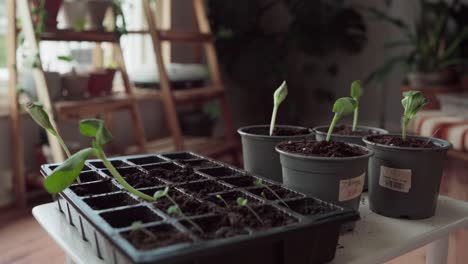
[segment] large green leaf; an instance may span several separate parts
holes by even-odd
[[[360,80],[356,80],[352,82],[351,87],[351,91],[350,93],[352,98],[356,100],[358,100],[363,94],[363,88]]]
[[[286,81],[283,81],[279,88],[275,91],[273,96],[274,98],[274,104],[275,106],[279,106],[285,99],[287,97],[288,91],[288,87]]]
[[[112,134],[105,128],[104,121],[99,119],[85,119],[81,121],[80,120],[79,129],[80,127],[80,132],[82,135],[95,138],[98,145],[103,145],[107,143],[112,140]]]
[[[401,101],[404,108],[405,109],[404,114],[404,118],[409,119],[409,120],[413,118],[416,113],[425,105],[429,102],[427,100],[424,96],[420,91],[408,91],[403,93],[404,98]]]
[[[335,113],[337,113],[340,115],[345,115],[353,113],[357,105],[357,101],[352,98],[348,97],[344,97],[340,98],[334,103],[333,110],[331,110]]]
[[[57,136],[57,132],[51,122],[49,116],[42,105],[38,103],[28,102],[26,105],[26,110],[37,124],[46,130],[50,133],[55,136]]]
[[[44,182],[44,186],[47,191],[51,194],[56,194],[62,191],[72,184],[76,179],[78,177],[84,166],[85,160],[90,156],[94,154],[95,150],[92,148],[87,148],[78,152],[73,155],[53,171],[51,175],[47,177]]]

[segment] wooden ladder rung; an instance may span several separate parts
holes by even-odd
[[[211,34],[204,33],[198,32],[185,32],[181,31],[165,30],[158,30],[159,37],[161,41],[185,42],[209,42],[213,40],[213,38]]]
[[[71,30],[57,30],[53,31],[46,31],[41,34],[41,40],[52,41],[80,41],[101,42],[118,42],[120,37],[114,32],[92,31],[86,31],[78,32]]]

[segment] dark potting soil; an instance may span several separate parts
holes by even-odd
[[[96,210],[100,210],[118,207],[122,206],[133,205],[138,203],[138,201],[137,201],[128,195],[124,193],[119,193],[117,194],[112,194],[104,196],[92,198],[89,198],[84,200],[92,209]]]
[[[342,142],[328,141],[321,141],[304,140],[300,141],[291,141],[278,144],[278,148],[284,151],[291,153],[304,155],[309,156],[334,157],[350,157],[361,156],[367,154],[367,151],[357,147],[352,146]]]
[[[198,219],[194,220],[194,221],[203,232],[201,234],[200,230],[191,223],[185,220],[181,222],[185,227],[189,229],[203,239],[217,239],[226,238],[238,235],[243,235],[250,234],[246,227],[234,227],[227,216],[216,216],[214,217],[210,217]]]
[[[308,129],[304,128],[283,128],[275,127],[274,131],[273,132],[273,136],[297,136],[310,134],[312,132]],[[252,128],[244,129],[244,132],[257,135],[269,135],[269,127],[256,127]]]
[[[179,163],[188,167],[190,167],[194,169],[199,169],[206,168],[215,167],[218,165],[214,163],[206,160],[175,160]]]
[[[333,134],[341,135],[358,136],[366,136],[378,134],[375,130],[367,129],[368,130],[361,129],[357,129],[354,131],[353,131],[351,126],[343,125],[339,125],[337,126],[336,126],[333,132]],[[326,132],[328,131],[323,131]]]
[[[194,181],[204,179],[203,177],[195,173],[193,169],[191,168],[184,168],[172,170],[168,170],[161,168],[156,168],[149,171],[149,175],[153,177],[158,177],[162,179],[168,180],[175,183],[185,182],[190,181]]]
[[[391,146],[401,147],[420,148],[437,148],[437,147],[432,141],[423,139],[412,138],[408,138],[404,141],[401,136],[380,135],[382,136],[376,136],[369,139],[371,141],[375,143]]]
[[[170,192],[169,194],[173,200],[177,203],[184,215],[187,216],[200,215],[215,211],[216,208],[208,203],[201,203],[179,192]],[[170,200],[165,197],[152,204],[153,206],[164,212],[166,212],[168,208],[174,205]]]
[[[126,232],[121,235],[126,239],[136,248],[140,250],[150,250],[168,246],[171,245],[183,243],[188,243],[193,242],[188,235],[178,231],[173,227],[169,225],[156,226],[158,227],[147,228],[146,232],[142,230],[137,230]],[[152,235],[148,235],[149,231]]]
[[[184,189],[192,193],[197,196],[202,197],[206,196],[207,194],[220,192],[225,190],[228,188],[220,184],[213,181],[202,181],[200,182],[191,183],[179,186],[179,188]]]
[[[274,192],[273,194],[269,189],[265,188],[258,188],[250,189],[249,192],[250,192],[264,198],[268,200],[278,200],[277,194],[282,199],[286,199],[299,197],[302,196],[296,193],[279,187],[273,187],[271,188]]]
[[[133,173],[124,175],[123,178],[131,185],[135,188],[153,187],[154,186],[164,185],[164,183],[153,175],[152,174],[139,171]]]
[[[245,227],[250,227],[256,229],[267,229],[279,226],[283,226],[297,222],[296,219],[285,214],[270,206],[262,205],[258,203],[249,203],[249,205],[258,215],[263,222],[262,224],[255,216],[247,207],[243,206],[231,206],[228,212],[225,216],[229,222],[231,226],[240,228]]]
[[[323,203],[318,202],[314,199],[306,198],[307,199],[303,199],[294,201],[286,202],[290,209],[294,211],[303,215],[314,215],[327,213],[333,211],[333,209],[329,206]],[[279,205],[283,206],[282,204]]]
[[[240,177],[236,177],[223,179],[223,181],[236,187],[246,187],[255,186],[256,178],[248,176],[242,176]]]

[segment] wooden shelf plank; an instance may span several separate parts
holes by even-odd
[[[161,41],[183,42],[209,42],[213,40],[213,39],[212,35],[208,33],[194,32],[172,31],[174,30],[158,30],[159,37]]]
[[[224,90],[214,87],[203,87],[201,88],[194,88],[183,90],[172,90],[172,94],[175,101],[179,103],[200,102],[213,99],[218,98],[224,95]],[[157,89],[146,89],[136,88],[135,95],[140,99],[158,99],[158,100],[162,98],[161,90]]]
[[[49,31],[41,33],[41,40],[50,41],[78,41],[101,42],[117,42],[119,39],[118,35],[114,32],[92,31],[86,31],[78,32],[71,30],[57,30],[55,31]]]
[[[123,94],[119,93],[108,96],[82,100],[70,101],[63,101],[55,102],[54,105],[58,116],[62,118],[76,118],[90,116],[95,116],[96,114],[113,112],[122,109],[127,108],[136,100],[134,96],[127,94]]]

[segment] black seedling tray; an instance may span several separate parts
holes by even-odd
[[[172,216],[165,212],[169,204],[165,199],[153,203],[141,200],[125,191],[110,175],[101,162],[96,160],[87,160],[85,169],[80,175],[81,183],[72,185],[58,196],[58,208],[65,216],[70,225],[76,227],[83,240],[91,243],[95,254],[107,263],[121,264],[132,263],[188,263],[192,264],[219,263],[294,263],[322,263],[332,260],[335,254],[341,225],[358,220],[359,215],[356,211],[348,210],[285,188],[280,184],[248,173],[239,169],[190,152],[179,152],[149,155],[129,156],[111,159],[123,177],[141,191],[150,195],[166,186],[170,186],[170,194],[179,204],[186,217]],[[238,206],[235,200],[241,196],[247,198],[251,207],[257,212],[268,227],[260,224],[247,208]],[[254,181],[260,178],[281,196],[283,201],[277,199],[268,189],[255,186]],[[43,175],[48,176],[58,164],[48,164],[41,167]],[[134,221],[141,221],[144,229],[135,230],[130,227]],[[220,194],[230,206],[226,207],[215,195]],[[188,220],[192,221],[202,228],[202,234]],[[157,239],[149,235],[145,231],[153,232]],[[289,208],[282,203],[287,203]]]

